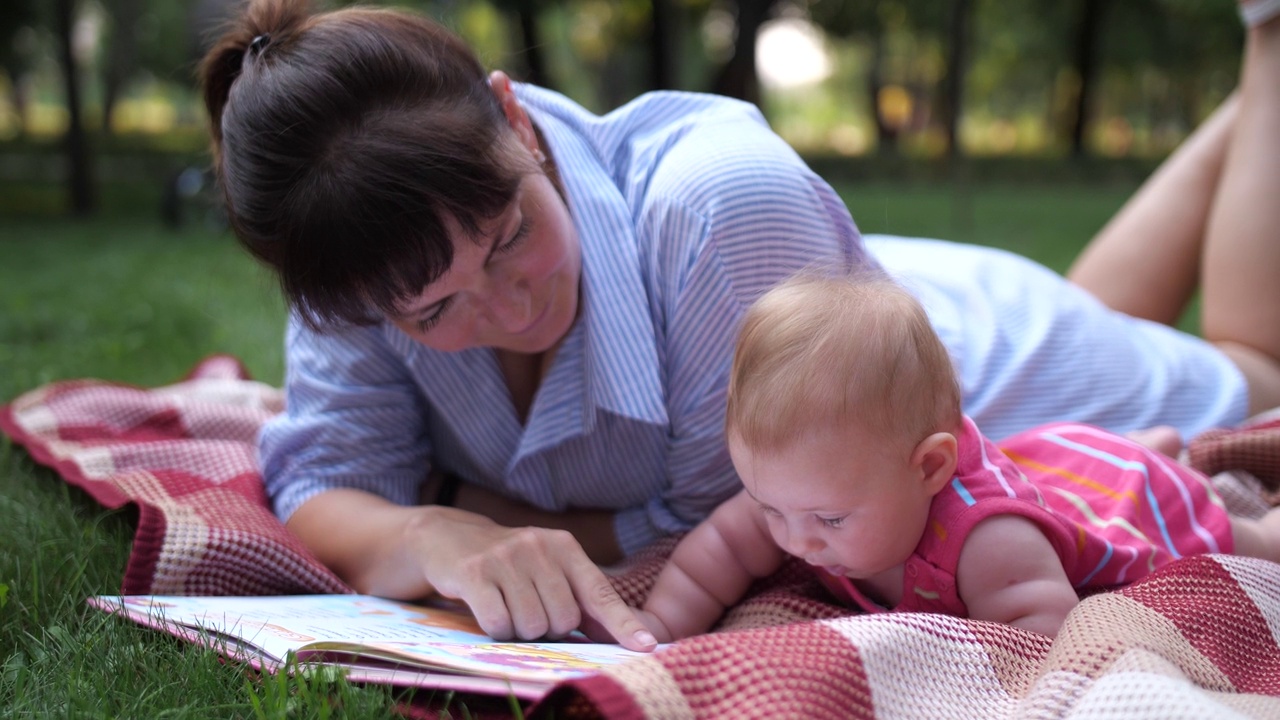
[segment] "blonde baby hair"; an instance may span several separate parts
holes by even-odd
[[[951,359],[916,298],[882,272],[834,273],[807,271],[788,279],[759,298],[747,311],[737,343],[728,388],[726,430],[752,448],[776,451],[819,429],[846,427],[853,421],[862,428],[883,430],[884,437],[899,440],[910,448],[933,432],[957,430],[961,419],[960,391]]]

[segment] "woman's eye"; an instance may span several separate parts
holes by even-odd
[[[839,516],[841,517],[825,518],[819,518],[824,525],[831,528],[838,528],[842,526],[847,516]]]
[[[436,309],[433,313],[416,321],[416,328],[420,333],[424,333],[428,332],[438,324],[451,302],[446,299],[437,304]]]
[[[528,216],[524,217],[515,234],[508,240],[496,248],[494,254],[504,254],[515,250],[528,236],[531,229],[531,222]]]

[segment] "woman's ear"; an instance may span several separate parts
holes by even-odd
[[[954,475],[957,464],[957,441],[953,433],[939,432],[930,435],[918,444],[912,454],[911,460],[913,468],[918,468],[927,493],[932,496],[941,491],[950,481]]]
[[[524,146],[532,153],[536,153],[540,151],[538,140],[530,120],[525,110],[515,95],[509,76],[504,71],[494,70],[489,74],[489,85],[505,116],[510,127],[514,130],[519,141]]]

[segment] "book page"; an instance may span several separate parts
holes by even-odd
[[[410,604],[363,595],[307,595],[260,597],[137,596],[98,596],[91,604],[110,612],[123,612],[136,621],[148,625],[175,625],[199,629],[256,648],[278,664],[292,650],[302,660],[323,660],[338,655],[349,654],[408,665],[519,680],[550,682],[591,673],[604,665],[617,663],[641,655],[615,645],[573,641],[548,643],[498,642],[484,634],[465,607],[443,600],[439,606]]]
[[[552,683],[593,673],[603,667],[646,655],[627,650],[618,645],[583,642],[501,642],[487,639],[481,643],[461,643],[442,641],[423,642],[373,643],[361,649],[362,656],[405,662],[413,665],[447,669],[453,672],[477,674],[508,679]]]

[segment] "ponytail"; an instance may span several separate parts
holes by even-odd
[[[313,14],[306,0],[254,0],[206,55],[199,69],[210,122],[214,167],[232,228],[243,247],[275,271],[286,299],[312,326],[375,322],[446,272],[453,261],[452,226],[471,236],[510,206],[524,174],[534,171],[486,80],[485,69],[465,42],[429,18],[403,10],[353,7]]]
[[[222,116],[229,99],[233,85],[243,72],[247,63],[270,62],[266,56],[287,43],[305,27],[312,14],[309,0],[251,0],[244,12],[236,19],[207,53],[199,65],[198,75],[203,92],[203,98],[210,120],[210,129],[215,163],[220,157],[222,138]]]

